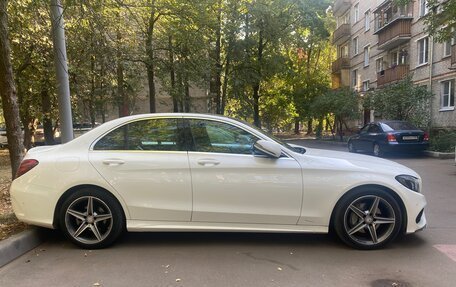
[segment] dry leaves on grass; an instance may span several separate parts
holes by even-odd
[[[12,235],[22,231],[27,227],[26,224],[17,221],[12,209],[10,196],[9,192],[9,188],[11,183],[11,172],[8,152],[4,150],[0,150],[0,240],[5,239]]]

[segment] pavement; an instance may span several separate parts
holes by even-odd
[[[398,239],[385,249],[373,251],[352,250],[329,235],[301,234],[225,233],[131,233],[124,236],[113,247],[103,250],[82,250],[67,242],[59,232],[49,231],[47,241],[4,267],[0,268],[0,286],[177,286],[368,286],[377,287],[424,286],[454,287],[456,280],[456,170],[453,160],[408,156],[393,156],[388,158],[410,167],[423,176],[423,191],[428,201],[426,212],[428,227],[424,231]],[[310,147],[346,151],[346,146],[296,140],[295,143]]]

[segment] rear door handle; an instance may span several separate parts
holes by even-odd
[[[220,162],[214,159],[201,159],[197,161],[199,165],[204,166],[210,167],[211,166],[215,166],[219,164],[220,164]]]
[[[105,159],[107,160],[103,160],[103,164],[105,165],[112,166],[117,166],[121,165],[125,163],[125,161],[121,159]]]

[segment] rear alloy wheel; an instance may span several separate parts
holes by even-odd
[[[375,143],[373,146],[373,154],[378,157],[380,157],[384,155],[384,153],[379,144]]]
[[[358,249],[376,249],[381,248],[396,238],[401,229],[402,221],[402,215],[401,210],[397,202],[393,197],[383,190],[374,188],[369,191],[367,189],[350,195],[343,199],[338,205],[335,213],[334,228],[338,236],[341,240],[349,245]]]
[[[117,201],[110,195],[99,190],[84,189],[78,191],[70,196],[63,204],[60,214],[60,227],[68,238],[77,245],[84,248],[91,249],[103,248],[113,243],[116,238],[121,234],[124,229],[124,218],[122,210]]]
[[[348,148],[349,152],[356,153],[357,151],[354,147],[354,145],[352,141],[349,141],[348,144]]]

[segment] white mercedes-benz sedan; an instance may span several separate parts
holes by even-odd
[[[400,234],[411,233],[423,229],[426,224],[424,209],[426,202],[421,192],[421,179],[416,172],[399,164],[370,156],[306,148],[282,142],[243,122],[221,116],[194,114],[147,114],[125,117],[108,122],[65,144],[32,148],[26,155],[11,186],[11,197],[15,213],[20,220],[29,224],[51,228],[60,228],[71,241],[84,248],[102,248],[112,243],[125,231],[224,231],[247,232],[302,232],[323,233],[334,231],[343,242],[360,249],[374,249],[383,247]]]

